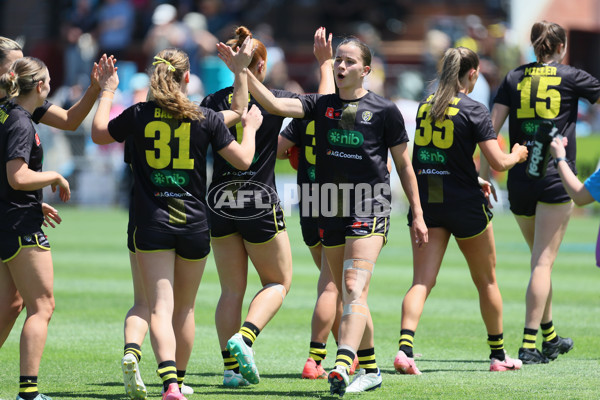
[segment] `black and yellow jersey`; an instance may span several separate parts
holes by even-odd
[[[15,159],[22,158],[30,170],[38,172],[42,171],[43,151],[40,139],[32,122],[31,114],[20,106],[11,102],[5,102],[0,105],[0,216],[0,230],[20,234],[26,234],[38,231],[43,223],[43,215],[41,206],[42,198],[42,189],[31,191],[15,190],[9,185],[7,175],[7,162]]]
[[[533,137],[541,121],[548,120],[552,121],[560,134],[568,138],[566,154],[572,169],[576,172],[574,163],[576,155],[575,129],[577,118],[579,98],[584,98],[594,104],[600,97],[600,81],[584,71],[567,65],[552,63],[548,64],[530,63],[519,67],[509,72],[500,85],[494,103],[502,104],[510,108],[509,119],[510,148],[516,143],[528,145],[530,157]],[[509,171],[508,179],[530,179],[525,175],[526,163],[518,164]],[[552,162],[548,163],[546,175],[558,174]]]
[[[297,181],[298,185],[316,183],[315,171],[316,163],[316,148],[315,123],[313,120],[301,119],[293,119],[280,134],[282,136],[292,142],[299,147]]]
[[[323,201],[330,200],[330,209],[337,209],[337,216],[357,215],[359,206],[361,211],[370,210],[380,217],[389,217],[391,200],[390,179],[387,163],[389,148],[409,141],[402,115],[394,103],[369,91],[363,97],[353,100],[343,100],[336,94],[325,95],[313,94],[301,96],[306,119],[315,120],[316,154],[316,180],[323,192],[337,186],[337,196],[320,196]],[[334,207],[335,200],[339,203]]]
[[[305,195],[313,198],[318,188],[316,184],[316,147],[315,124],[314,120],[300,119],[293,119],[280,134],[280,135],[294,143],[298,148],[298,163],[297,174],[298,196],[301,217],[317,217],[318,213],[317,208],[318,204],[311,204],[312,208],[306,203],[302,201]]]
[[[447,108],[444,120],[433,123],[429,117],[433,95],[428,97],[426,101],[419,104],[416,120],[416,129],[413,150],[412,162],[417,179],[421,204],[456,204],[474,197],[483,196],[478,183],[478,174],[473,159],[473,155],[478,142],[497,139],[486,106],[459,92],[452,100]]]
[[[270,114],[249,95],[248,109],[254,104],[260,109],[263,116],[262,124],[256,133],[255,146],[255,155],[252,163],[248,170],[244,171],[238,170],[217,154],[214,155],[214,162],[211,189],[227,182],[236,181],[246,181],[255,182],[268,186],[271,190],[264,193],[276,193],[275,177],[274,170],[275,166],[278,137],[284,118],[280,116]],[[233,93],[233,87],[227,87],[212,94],[203,99],[201,105],[216,111],[230,110]],[[243,136],[243,128],[241,122],[229,129],[236,138],[240,143]],[[270,90],[277,97],[290,98],[299,96],[291,92],[279,90]],[[262,200],[272,202],[272,197],[264,195]],[[236,184],[237,190],[244,188],[244,185]],[[254,186],[250,185],[248,189],[252,190]]]
[[[208,146],[212,145],[214,152],[219,151],[235,139],[224,124],[221,116],[209,109],[201,108],[205,117],[202,121],[177,120],[164,111],[155,103],[151,101],[139,103],[130,107],[117,117],[109,122],[108,129],[111,136],[117,141],[133,140],[131,148],[131,160],[134,176],[134,202],[135,226],[145,228],[176,233],[183,233],[208,229],[206,198],[206,157]]]

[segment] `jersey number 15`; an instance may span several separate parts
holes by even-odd
[[[536,76],[523,78],[516,88],[520,91],[520,106],[517,110],[517,119],[526,119],[538,117],[545,119],[553,119],[559,114],[561,103],[561,93],[556,89],[549,88],[549,86],[556,86],[560,85],[562,78],[560,77]],[[532,105],[532,94],[534,100]]]

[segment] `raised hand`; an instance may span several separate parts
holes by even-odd
[[[331,32],[327,38],[326,29],[327,28],[321,27],[316,30],[314,37],[314,41],[313,52],[320,65],[333,58],[332,41],[332,36]]]
[[[98,80],[102,90],[106,90],[114,92],[118,88],[119,80],[117,72],[118,68],[115,66],[116,60],[113,56],[107,57],[105,53],[99,60],[98,67]]]
[[[240,71],[244,68],[248,67],[251,61],[257,46],[255,45],[253,46],[254,43],[252,37],[246,37],[246,38],[238,50],[239,51],[233,51],[230,46],[232,53],[231,65],[230,69],[234,68],[233,71]]]
[[[228,45],[220,41],[217,45],[217,52],[218,56],[226,65],[229,69],[230,71],[234,72],[233,59],[235,53],[232,48]]]

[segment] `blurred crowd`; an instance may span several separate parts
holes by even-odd
[[[421,63],[402,65],[389,62],[382,49],[384,41],[403,39],[407,34],[407,2],[403,0],[382,1],[379,10],[366,10],[363,1],[333,1],[320,5],[314,0],[301,0],[290,2],[279,0],[169,0],[62,0],[63,18],[60,22],[62,78],[54,80],[62,84],[53,86],[50,101],[67,108],[79,98],[89,83],[89,74],[94,61],[103,53],[112,54],[117,58],[121,83],[113,111],[115,115],[130,105],[145,98],[149,82],[145,72],[154,54],[167,47],[179,47],[190,55],[192,77],[189,94],[195,101],[232,83],[232,75],[216,55],[216,44],[231,37],[236,26],[246,24],[267,47],[268,55],[266,86],[301,93],[316,92],[318,83],[318,69],[312,57],[312,35],[297,41],[293,34],[295,23],[309,24],[312,30],[321,24],[336,35],[335,41],[346,35],[356,35],[374,51],[372,74],[367,77],[366,88],[394,100],[404,115],[409,135],[413,135],[417,103],[435,88],[435,78],[439,62],[448,47],[463,46],[474,50],[481,59],[481,73],[472,97],[489,107],[499,84],[509,70],[534,58],[529,43],[520,43],[514,36],[506,19],[506,10],[495,9],[497,1],[484,1],[489,15],[482,17],[475,15],[457,16],[433,15],[426,17],[422,45]],[[121,147],[99,149],[89,143],[89,119],[75,132],[65,132],[62,141],[55,136],[46,142],[55,142],[61,151],[68,151],[72,157],[57,156],[55,160],[74,175],[88,172],[92,166],[101,171],[122,171]],[[578,136],[600,131],[600,116],[595,109],[586,104],[580,104]],[[265,17],[274,11],[299,13],[302,9],[313,10],[309,20],[300,15],[281,21]],[[93,202],[102,197],[86,189],[88,198],[80,198],[82,202]],[[102,157],[89,157],[103,151]],[[61,71],[53,72],[53,76],[59,76]],[[75,201],[78,192],[75,184]]]

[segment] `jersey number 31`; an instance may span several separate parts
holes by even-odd
[[[190,122],[182,122],[179,127],[172,132],[170,126],[166,122],[160,121],[153,121],[146,125],[145,132],[145,137],[150,138],[154,138],[154,149],[150,150],[146,150],[146,160],[149,166],[154,169],[163,169],[168,167],[172,163],[172,169],[194,169],[194,159],[190,158]],[[172,158],[171,144],[172,136],[179,140],[178,153],[176,158]]]

